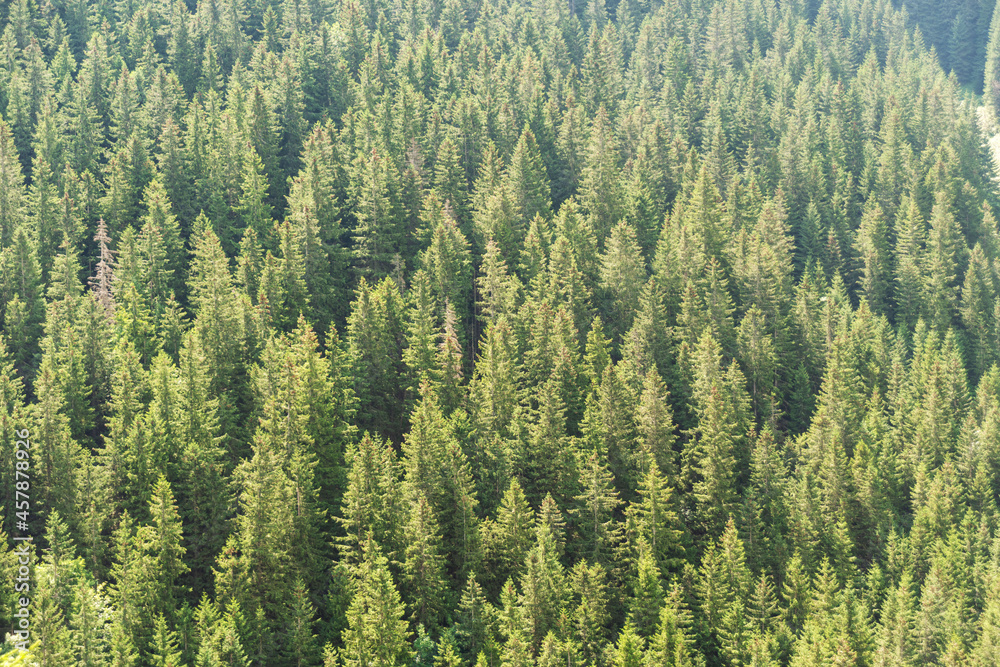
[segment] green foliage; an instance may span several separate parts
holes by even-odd
[[[569,667],[993,664],[998,648],[997,574],[1000,477],[1000,238],[993,158],[1000,105],[1000,15],[989,0],[878,2],[422,1],[16,2],[6,3],[0,33],[0,483],[4,536],[35,538],[30,661],[42,665],[498,667]],[[0,560],[2,622],[13,625],[18,554],[9,548]]]
[[[387,278],[373,288],[362,278],[347,326],[347,353],[354,381],[354,391],[358,398],[357,424],[360,430],[369,430],[398,441],[402,434],[402,394],[399,379],[402,368],[402,302],[396,285]]]
[[[370,540],[366,544],[364,558],[355,576],[355,593],[347,613],[348,627],[345,632],[342,656],[345,665],[372,665],[380,667],[395,667],[406,664],[414,657],[409,645],[409,635],[404,617],[404,608],[387,567],[387,562],[376,543]]]

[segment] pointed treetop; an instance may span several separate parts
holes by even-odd
[[[112,292],[112,286],[114,274],[114,252],[110,248],[111,241],[105,221],[102,217],[98,222],[97,232],[93,240],[98,243],[99,258],[94,276],[89,279],[90,284],[97,295],[98,301],[104,309],[109,320],[113,318],[115,302]]]

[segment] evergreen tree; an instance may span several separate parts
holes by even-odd
[[[913,326],[925,311],[921,268],[924,262],[925,223],[915,200],[911,198],[908,202],[904,214],[902,204],[897,219],[897,225],[895,254],[896,258],[894,281],[894,294],[897,320],[903,322],[908,326]]]
[[[716,545],[710,545],[703,558],[698,585],[698,590],[707,629],[714,633],[716,645],[721,655],[730,663],[741,663],[747,661],[749,652],[750,621],[747,616],[747,602],[751,589],[751,576],[746,564],[743,545],[737,533],[734,521],[730,519],[721,538]]]
[[[580,560],[570,574],[570,584],[574,594],[574,609],[572,613],[572,620],[575,638],[579,646],[583,660],[592,664],[600,660],[602,648],[607,645],[607,635],[606,628],[609,618],[607,609],[609,598],[606,581],[607,575],[604,566],[598,563],[588,563]]]
[[[31,415],[34,425],[31,431],[38,446],[33,453],[33,467],[39,490],[39,499],[43,517],[48,517],[50,513],[57,512],[64,517],[74,517],[78,487],[78,473],[83,461],[84,452],[72,436],[70,421],[66,414],[66,397],[60,386],[52,354],[45,356],[34,387],[39,401],[32,406]]]
[[[26,196],[22,168],[14,141],[14,137],[8,124],[4,121],[0,126],[0,192],[4,193],[0,197],[0,247],[5,248],[10,245],[14,239],[15,231],[21,223],[25,216]]]
[[[347,326],[347,347],[354,380],[354,391],[358,398],[357,425],[361,431],[370,430],[398,441],[402,433],[401,414],[402,395],[399,379],[402,361],[402,301],[397,286],[389,278],[371,287],[365,280],[360,283]]]
[[[579,550],[579,556],[594,564],[607,565],[609,561],[609,556],[617,538],[616,524],[614,514],[621,503],[613,487],[611,475],[595,453],[591,453],[579,466],[579,482],[581,493],[575,498],[576,502],[572,514],[578,535],[575,540]]]
[[[945,194],[937,192],[931,217],[925,273],[927,282],[925,286],[929,312],[930,322],[942,331],[952,323],[957,307],[959,285],[963,272],[967,252],[967,248],[958,228]]]
[[[655,632],[664,600],[663,591],[659,569],[647,544],[643,541],[640,545],[640,553],[633,588],[633,596],[630,603],[629,623],[633,625],[636,632],[643,637],[651,637]]]
[[[182,543],[182,525],[168,481],[161,475],[154,488],[149,511],[152,523],[140,538],[144,548],[155,558],[153,579],[157,585],[157,590],[146,592],[152,598],[149,603],[164,616],[173,616],[183,593],[177,585],[177,579],[189,569],[183,559],[186,550]]]
[[[696,372],[693,390],[699,420],[689,450],[684,453],[687,475],[692,481],[693,495],[705,529],[709,535],[720,533],[727,516],[733,509],[737,491],[737,462],[742,459],[741,447],[746,427],[746,399],[740,372],[732,365],[724,375],[721,366],[721,356],[717,342],[706,332],[699,343],[695,359]]]
[[[605,246],[601,267],[601,287],[604,292],[606,300],[603,310],[609,323],[613,324],[614,339],[619,340],[632,325],[632,318],[639,309],[640,290],[646,279],[645,269],[640,248],[637,243],[634,230],[624,222],[620,222],[613,228]]]
[[[486,251],[479,269],[480,274],[476,281],[476,285],[479,296],[479,300],[477,304],[481,317],[485,319],[494,319],[502,315],[512,316],[515,311],[522,286],[516,275],[510,275],[497,243],[491,240],[486,244]]]
[[[364,549],[364,558],[355,576],[355,592],[347,613],[348,626],[344,634],[343,659],[347,665],[371,665],[379,667],[395,667],[409,662],[413,656],[404,615],[404,607],[387,567],[387,561],[376,543],[369,539]]]
[[[640,465],[642,472],[651,471],[654,463],[671,484],[676,478],[677,468],[673,448],[676,438],[674,433],[675,427],[671,408],[668,401],[669,393],[655,366],[648,370],[643,380],[643,386],[637,413],[637,428],[639,432],[637,443],[644,459]]]
[[[528,504],[517,478],[513,478],[505,494],[497,511],[496,521],[484,522],[482,527],[484,560],[483,578],[488,592],[495,595],[507,580],[522,573],[524,562],[531,545],[533,537],[534,513]]]
[[[516,450],[512,452],[511,442],[520,425],[519,419],[518,374],[516,363],[513,335],[506,319],[501,317],[491,322],[480,345],[480,353],[468,390],[470,418],[477,430],[479,442],[484,445],[470,452],[480,498],[484,507],[493,507],[498,503],[505,484],[511,476]]]
[[[492,629],[492,620],[496,610],[483,596],[483,592],[473,574],[463,589],[461,598],[457,610],[457,617],[455,625],[455,637],[463,651],[463,655],[480,657],[484,651],[495,648],[494,637]]]
[[[547,217],[551,206],[549,182],[535,136],[530,129],[525,128],[512,154],[506,176],[512,196],[514,208],[525,223],[533,219],[537,213]]]
[[[200,216],[194,238],[189,280],[190,300],[195,319],[193,327],[211,373],[210,389],[220,400],[220,413],[224,427],[228,433],[239,433],[233,419],[239,402],[244,397],[247,387],[241,322],[240,303],[232,301],[233,282],[228,259],[223,251],[219,238],[209,226],[204,216]]]
[[[997,325],[994,315],[994,308],[997,298],[995,281],[989,270],[983,249],[981,244],[977,244],[970,253],[969,265],[961,292],[960,314],[969,338],[969,372],[972,377],[981,376],[997,359],[995,351],[1000,341],[995,340]]]
[[[888,278],[892,271],[888,245],[888,233],[885,216],[879,205],[875,204],[873,208],[866,210],[859,228],[856,243],[856,252],[863,262],[863,267],[859,283],[873,313],[885,313],[887,308],[887,295],[884,290],[889,284]]]
[[[521,595],[520,604],[527,639],[531,646],[539,646],[546,634],[555,628],[567,594],[566,574],[559,560],[560,550],[556,535],[548,522],[541,520],[536,523],[535,543],[525,559],[524,572],[520,580]],[[508,595],[506,587],[502,596]]]
[[[341,515],[336,518],[345,533],[339,540],[341,558],[351,564],[360,563],[363,548],[370,536],[391,559],[401,561],[404,555],[396,551],[403,548],[402,522],[400,514],[403,510],[400,494],[400,471],[393,448],[387,443],[380,442],[366,433],[356,445],[349,445],[346,455],[346,463],[348,467],[347,484],[341,504]]]
[[[441,539],[433,511],[425,495],[418,491],[413,491],[416,497],[411,498],[410,516],[405,528],[406,558],[404,565],[405,578],[404,595],[411,610],[410,619],[414,625],[433,630],[437,628],[440,616],[446,603],[446,587],[443,578],[443,559],[441,555]]]
[[[37,363],[35,358],[39,351],[39,342],[42,332],[42,323],[45,317],[44,285],[37,253],[37,246],[27,225],[22,225],[14,232],[12,244],[0,250],[0,258],[3,262],[3,286],[5,306],[3,310],[4,328],[13,350],[15,367],[26,378],[29,370],[34,371]]]
[[[176,633],[168,629],[165,618],[161,615],[157,617],[154,632],[153,646],[149,656],[150,663],[156,667],[169,667],[173,665],[180,665],[181,653],[179,649]]]
[[[876,658],[877,664],[892,665],[908,665],[915,664],[914,627],[915,603],[911,589],[912,579],[908,570],[903,575],[896,589],[890,591],[882,612],[882,620],[877,639]]]
[[[73,632],[80,664],[89,665],[106,664],[110,647],[106,636],[110,630],[109,615],[110,610],[107,599],[97,590],[92,589],[82,580],[74,593],[75,603],[69,625],[71,632]]]
[[[674,508],[675,504],[672,495],[672,488],[656,463],[652,461],[637,490],[639,498],[629,506],[628,513],[635,516],[638,534],[646,543],[658,569],[663,572],[674,569],[680,564],[682,531],[680,529],[680,523]]]
[[[263,164],[259,156],[249,143],[243,155],[241,191],[237,210],[242,217],[241,226],[244,230],[253,230],[257,237],[266,241],[270,236],[273,225],[271,208],[267,201],[268,184]]]
[[[449,556],[448,563],[458,581],[463,581],[477,564],[480,554],[478,523],[476,512],[478,504],[466,457],[457,442],[451,425],[444,419],[437,400],[425,384],[421,393],[421,398],[411,418],[411,429],[403,443],[407,488],[425,494],[441,526],[445,549]]]
[[[675,585],[667,595],[666,602],[661,612],[656,633],[651,639],[647,653],[648,659],[673,667],[688,667],[695,664],[696,655],[694,649],[694,639],[691,632],[692,615],[683,600],[680,588]]]
[[[402,234],[396,197],[398,187],[395,169],[385,151],[376,147],[365,153],[360,154],[355,161],[351,190],[351,202],[357,221],[355,228],[353,254],[360,271],[374,281],[392,273],[396,251],[400,243]]]
[[[620,203],[618,171],[619,163],[617,152],[618,148],[608,109],[601,103],[593,120],[590,130],[590,140],[586,150],[586,161],[581,173],[581,203],[590,216],[593,228],[598,238],[604,238],[620,217]]]
[[[42,583],[36,595],[34,621],[31,625],[31,635],[35,640],[32,644],[35,660],[41,665],[57,667],[67,667],[75,663],[71,632],[66,626],[65,614],[53,590],[51,573],[44,572],[40,578]]]

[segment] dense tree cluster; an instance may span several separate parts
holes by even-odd
[[[30,530],[36,536],[32,620],[34,665],[134,667],[697,667],[996,665],[1000,651],[1000,194],[987,139],[1000,103],[1000,18],[989,1],[892,3],[888,0],[267,0],[15,0],[5,3],[0,46],[0,492],[3,541],[15,532],[14,429],[32,432]],[[16,558],[0,554],[0,623],[12,623]]]

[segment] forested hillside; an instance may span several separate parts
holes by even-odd
[[[3,4],[0,50],[0,540],[31,535],[30,652],[19,659],[44,667],[687,667],[1000,665],[1000,192],[987,142],[1000,100],[1000,22],[990,2],[915,2],[904,9],[887,0],[335,0],[17,0]],[[18,555],[10,545],[0,556],[0,613],[4,631],[18,627]]]
[[[939,2],[935,0],[905,0],[893,2],[896,7],[905,6],[910,18],[918,24],[926,47],[933,48],[946,72],[953,69],[961,84],[980,90],[983,83],[984,59],[991,29],[991,20],[995,6],[995,0],[956,0],[948,2]]]

